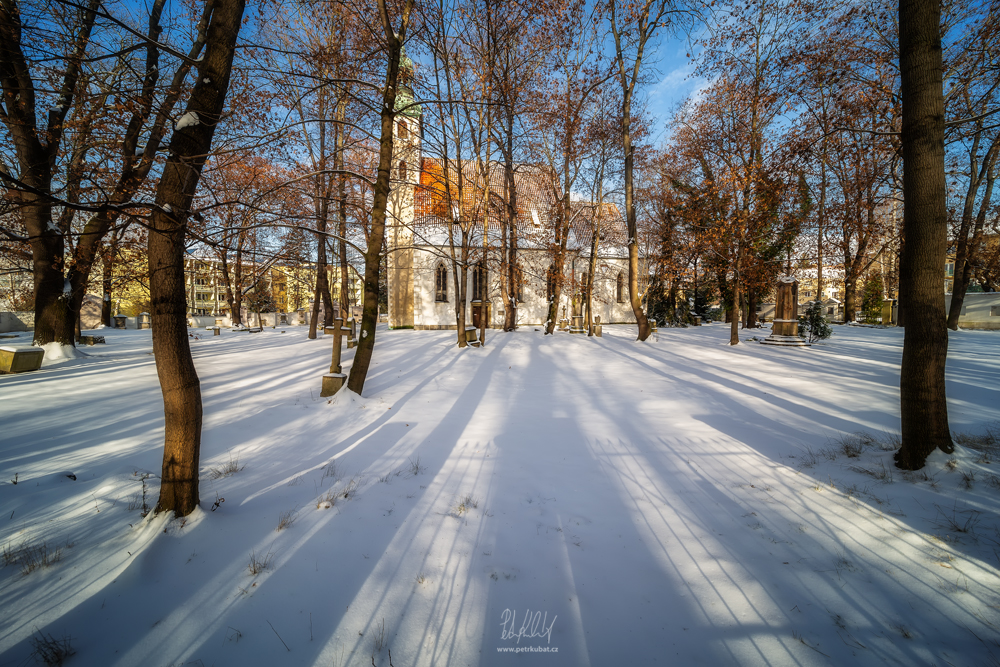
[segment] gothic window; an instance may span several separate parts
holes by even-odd
[[[616,283],[616,299],[618,303],[624,303],[624,280],[622,272],[619,272],[617,276]]]
[[[443,262],[439,263],[435,272],[436,281],[435,282],[435,302],[448,302],[447,289],[447,284],[448,272]]]
[[[398,168],[398,179],[401,181],[407,181],[407,166],[406,161],[400,161]]]
[[[400,139],[408,139],[408,127],[406,121],[402,120],[398,122],[397,128],[397,134]]]

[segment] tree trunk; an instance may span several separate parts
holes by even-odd
[[[736,254],[733,281],[732,282],[732,296],[731,319],[727,321],[731,322],[730,345],[739,345],[739,328],[741,321],[741,315],[740,311],[743,297],[742,292],[743,288],[741,272],[743,263],[743,249],[741,240],[737,238],[736,245]]]
[[[629,292],[630,304],[636,319],[638,331],[637,336],[637,341],[645,341],[651,334],[651,327],[642,308],[638,282],[639,276],[638,237],[633,188],[633,158],[630,132],[627,123],[630,114],[626,114],[626,123],[623,135],[625,142],[625,200],[628,241]]]
[[[852,273],[845,272],[844,289],[844,322],[846,323],[855,321],[857,294],[857,283],[858,277]]]
[[[732,304],[729,315],[729,321],[731,325],[730,334],[730,345],[739,345],[739,333],[740,319],[741,287],[738,274],[733,281],[733,288]]]
[[[995,179],[996,153],[997,144],[993,145],[983,165],[986,181],[986,187],[974,225],[971,240],[969,236],[969,228],[972,224],[972,214],[975,196],[978,190],[978,182],[975,188],[970,184],[963,214],[963,219],[959,233],[954,268],[954,277],[951,302],[949,307],[947,325],[951,330],[957,330],[966,292],[971,281],[973,267],[978,257],[987,211],[991,202]],[[982,181],[982,174],[978,180]]]
[[[202,412],[200,385],[191,354],[187,332],[184,272],[184,243],[189,210],[216,127],[221,118],[229,82],[235,46],[245,5],[243,0],[215,0],[216,4],[209,24],[204,57],[198,64],[198,72],[184,118],[198,121],[172,133],[168,157],[157,190],[148,243],[153,350],[164,403],[165,435],[160,494],[156,510],[183,516],[192,512],[199,504],[198,482]]]
[[[341,318],[346,322],[349,309],[349,296],[347,292],[349,279],[349,272],[346,237],[347,233],[347,182],[344,174],[339,172],[336,176],[338,191],[338,238],[339,280],[340,286],[339,293],[340,299],[338,304]],[[335,169],[339,171],[344,169],[345,150],[347,126],[341,122],[337,134],[335,160]],[[338,103],[337,118],[343,122],[346,115],[346,98]]]
[[[518,297],[521,287],[522,273],[519,266],[517,216],[518,208],[513,159],[513,121],[512,110],[508,107],[508,124],[506,128],[506,144],[504,170],[507,211],[508,240],[507,255],[507,279],[508,287],[505,291],[505,331],[515,331],[517,324]]]
[[[568,193],[566,193],[560,203],[560,213],[559,218],[556,222],[555,249],[552,266],[551,275],[546,274],[546,285],[551,280],[553,285],[552,294],[548,295],[548,288],[546,290],[549,300],[547,314],[547,320],[545,324],[545,335],[553,334],[558,321],[558,309],[564,277],[565,259],[567,243],[569,218]]]
[[[899,0],[900,67],[902,90],[902,136],[905,245],[900,270],[900,281],[907,286],[901,295],[907,314],[900,377],[902,444],[895,456],[897,467],[914,471],[923,467],[927,456],[937,448],[947,453],[954,451],[948,423],[945,376],[948,341],[941,276],[947,245],[946,187],[944,157],[944,113],[940,27],[941,8],[938,0]]]
[[[397,32],[392,28],[384,0],[378,0],[379,11],[388,46],[388,61],[381,113],[380,147],[378,173],[374,189],[371,225],[365,255],[365,267],[362,321],[347,386],[352,391],[360,395],[363,390],[373,351],[378,313],[378,300],[379,280],[393,155],[393,129],[396,114],[395,107],[401,50],[414,0],[407,0],[401,11],[400,26]]]
[[[101,318],[104,326],[109,327],[113,326],[112,298],[111,297],[114,284],[113,281],[113,271],[115,259],[117,252],[117,236],[113,236],[108,243],[104,247],[104,253],[102,259],[102,313]]]

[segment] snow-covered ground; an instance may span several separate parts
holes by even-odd
[[[989,455],[961,445],[952,458],[935,452],[924,474],[904,475],[892,467],[888,433],[898,431],[898,373],[902,331],[836,326],[834,338],[810,349],[726,344],[728,325],[662,331],[650,343],[635,343],[633,327],[605,327],[605,337],[491,332],[485,349],[457,350],[452,332],[380,331],[365,395],[319,398],[320,378],[329,365],[330,339],[308,340],[302,327],[192,339],[205,402],[201,510],[181,521],[141,513],[156,501],[162,442],[162,408],[148,331],[102,330],[108,342],[28,374],[0,377],[0,536],[7,566],[0,570],[0,665],[29,664],[42,636],[73,647],[67,665],[379,665],[397,665],[980,665],[1000,662],[1000,465]],[[952,429],[982,435],[1000,419],[1000,333],[962,331],[952,335],[947,369]],[[874,439],[844,437],[859,430]]]

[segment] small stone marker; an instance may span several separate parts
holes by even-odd
[[[887,299],[883,301],[881,312],[881,325],[896,325],[895,311],[896,299]]]
[[[347,321],[347,326],[348,330],[347,349],[353,349],[356,345],[356,321],[353,317]]]
[[[337,393],[344,385],[346,381],[347,375],[342,373],[328,373],[323,375],[321,392],[320,397],[330,397]]]
[[[218,326],[214,327],[212,327],[213,335],[214,336],[220,336],[221,332],[221,328]]]
[[[572,315],[572,325],[569,329],[570,334],[580,334],[585,333],[584,323],[583,325],[584,317],[581,315]]]
[[[138,329],[149,329],[151,325],[151,320],[149,312],[140,313],[138,320]]]
[[[105,336],[91,335],[80,335],[78,341],[82,345],[86,345],[91,346],[97,344],[106,344]]]
[[[597,337],[602,337],[602,325],[600,316],[595,316],[595,321],[592,325],[593,331],[593,335]]]
[[[114,329],[126,329],[126,325],[127,317],[124,315],[113,315],[114,325]]]
[[[0,347],[0,374],[28,372],[40,369],[44,356],[44,349],[38,348]]]
[[[466,326],[466,342],[470,345],[475,347],[479,347],[480,343],[477,337],[478,329],[474,326]]]

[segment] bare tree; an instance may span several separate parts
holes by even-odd
[[[197,75],[185,113],[175,126],[169,145],[169,154],[157,187],[155,205],[151,218],[148,248],[154,357],[164,402],[165,436],[160,495],[156,509],[183,516],[192,512],[200,503],[198,484],[202,411],[200,384],[191,355],[187,330],[184,266],[185,239],[190,209],[216,128],[221,119],[229,85],[235,48],[245,6],[244,0],[209,0],[211,11],[206,34],[204,57],[198,61]]]
[[[405,0],[397,18],[398,28],[390,15],[386,0],[377,0],[381,26],[385,37],[385,50],[387,65],[380,113],[381,125],[380,129],[378,170],[375,184],[370,226],[364,258],[365,262],[362,321],[354,359],[348,379],[348,388],[358,394],[362,392],[371,360],[375,339],[375,331],[378,315],[378,294],[393,153],[393,137],[397,111],[396,107],[397,89],[399,81],[401,54],[411,16],[414,0]]]
[[[944,132],[945,126],[942,76],[941,7],[939,0],[900,0],[898,13],[902,96],[902,128],[904,227],[905,240],[900,271],[900,306],[907,312],[900,376],[900,404],[902,443],[895,455],[896,466],[914,471],[923,467],[926,457],[937,448],[949,454],[954,449],[949,428],[945,380],[948,339],[941,275],[947,244],[947,225]]]

